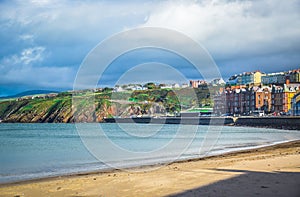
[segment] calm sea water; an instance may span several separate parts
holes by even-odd
[[[200,126],[180,125],[115,124],[81,124],[77,125],[71,124],[0,124],[0,183],[8,182],[53,176],[109,169],[115,167],[126,167],[165,162],[190,158],[194,158],[217,154],[221,154],[227,152],[269,145],[281,142],[300,139],[300,132],[283,130],[259,128],[241,127]],[[105,138],[115,146],[112,147],[104,143]],[[104,132],[98,131],[100,126]],[[92,146],[87,143],[90,143],[97,146]],[[90,153],[88,150],[94,150]]]

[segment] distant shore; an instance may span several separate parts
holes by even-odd
[[[299,185],[297,185],[300,181],[300,141],[294,141],[261,148],[241,151],[215,156],[172,163],[168,165],[143,167],[126,171],[115,170],[107,172],[88,173],[77,175],[57,177],[19,183],[2,185],[0,187],[0,196],[34,196],[38,195],[61,196],[142,196],[155,196],[176,195],[183,196],[190,195],[195,196],[208,195],[219,196],[217,195],[234,196],[238,196],[239,194],[250,195],[255,195],[258,193],[262,196],[271,196],[272,192],[276,192],[274,196],[297,196],[300,192]]]

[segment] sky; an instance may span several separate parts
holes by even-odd
[[[187,0],[170,1],[166,0],[140,1],[136,0],[128,1],[54,0],[0,0],[0,96],[12,95],[23,91],[41,89],[62,91],[72,89],[75,78],[81,64],[90,52],[100,43],[111,36],[123,31],[141,27],[161,27],[175,30],[191,38],[205,48],[215,62],[222,76],[225,80],[232,75],[247,71],[260,70],[267,73],[300,68],[300,0],[283,1],[279,0],[210,0],[191,1]],[[139,79],[141,74],[148,80],[157,76],[157,80],[166,78],[167,83],[172,72],[168,72],[169,65],[176,69],[179,77],[183,73],[186,80],[199,78],[192,66],[183,59],[171,53],[156,49],[147,50],[141,49],[124,55],[115,61],[115,69],[108,69],[98,85],[114,85],[121,78],[125,81],[124,74],[130,69],[127,79]],[[159,65],[164,72],[153,72],[158,70]],[[176,80],[177,76],[175,73],[172,80]],[[156,62],[154,66],[147,62]]]

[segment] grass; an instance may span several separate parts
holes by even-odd
[[[100,92],[84,91],[76,93],[76,99],[78,99],[78,104],[76,107],[79,113],[81,113],[90,106],[91,102],[96,105],[96,111],[102,110],[112,105],[110,100],[134,101],[136,105],[140,106],[144,110],[149,109],[153,102],[163,105],[167,112],[172,113],[176,111],[181,111],[181,106],[185,109],[192,108],[197,108],[203,106],[212,107],[213,103],[208,90],[195,89],[189,88],[184,88],[182,89],[153,89],[133,91],[118,92],[114,92],[110,89],[107,89]],[[68,92],[58,93],[57,97],[47,98],[42,98],[26,99],[17,101],[16,99],[0,100],[0,118],[2,119],[10,114],[21,115],[34,113],[35,115],[52,113],[61,109],[70,112],[72,104],[72,97],[73,93]],[[127,105],[118,104],[121,109],[125,109]],[[148,104],[144,102],[148,100]]]

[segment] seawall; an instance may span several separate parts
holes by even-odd
[[[240,126],[263,127],[270,128],[284,129],[291,130],[300,130],[300,117],[240,117],[236,119],[235,124],[235,125]]]
[[[231,125],[235,124],[233,118],[229,117],[160,117],[156,118],[150,117],[134,117],[132,118],[108,118],[104,119],[105,122],[110,123],[134,123],[155,124],[178,124],[197,125]]]
[[[240,117],[236,118],[232,117],[160,117],[156,118],[150,117],[134,117],[132,118],[108,118],[104,119],[104,122],[109,123],[132,123],[155,124],[181,124],[204,125],[227,125],[257,127],[271,128],[291,130],[300,130],[300,117]]]

